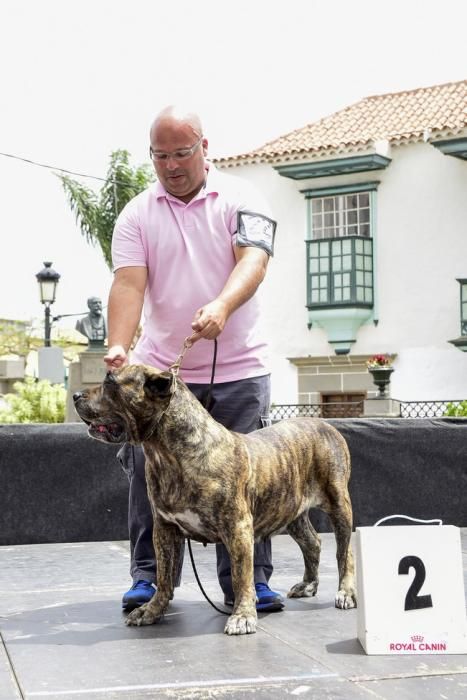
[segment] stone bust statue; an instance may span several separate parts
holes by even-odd
[[[89,339],[89,344],[94,346],[99,345],[104,345],[104,341],[107,336],[107,330],[105,317],[102,312],[102,303],[100,298],[96,297],[90,297],[87,301],[89,312],[87,315],[77,321],[74,328]]]

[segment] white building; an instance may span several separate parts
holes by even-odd
[[[405,401],[467,399],[467,354],[448,342],[461,336],[460,283],[456,280],[467,276],[467,80],[394,94],[373,96],[245,154],[219,159],[216,164],[256,183],[268,198],[278,222],[275,250],[263,288],[266,299],[264,318],[271,343],[272,399],[276,403],[315,403],[333,400],[351,400],[374,395],[375,388],[366,369],[366,360],[375,353],[395,354],[391,396]],[[467,291],[464,317],[467,322]]]

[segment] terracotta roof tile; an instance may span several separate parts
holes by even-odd
[[[461,81],[406,91],[366,97],[360,101],[318,121],[284,135],[248,153],[216,159],[217,164],[227,166],[258,162],[272,162],[313,157],[365,147],[376,141],[387,141],[394,144],[419,140],[429,133],[448,131],[458,133],[467,127],[467,80]]]

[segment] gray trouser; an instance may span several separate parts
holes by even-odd
[[[144,454],[141,447],[135,447],[127,444],[118,452],[118,457],[129,478],[129,510],[128,514],[131,562],[130,572],[134,582],[141,579],[157,582],[155,557],[152,539],[153,520],[147,492],[144,470]],[[209,411],[213,418],[229,429],[242,433],[247,433],[262,427],[264,419],[268,417],[270,397],[270,376],[265,376],[224,383],[213,384]],[[254,552],[254,582],[268,582],[273,570],[270,538],[255,545]],[[216,545],[218,579],[222,589],[227,596],[233,597],[230,559],[224,544]],[[189,383],[188,387],[196,397],[204,404],[208,395],[209,385]],[[184,557],[181,558],[176,586],[180,584],[181,570]]]

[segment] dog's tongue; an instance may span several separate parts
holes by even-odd
[[[106,430],[105,426],[101,424],[101,425],[98,426],[98,431],[101,432],[105,432]]]

